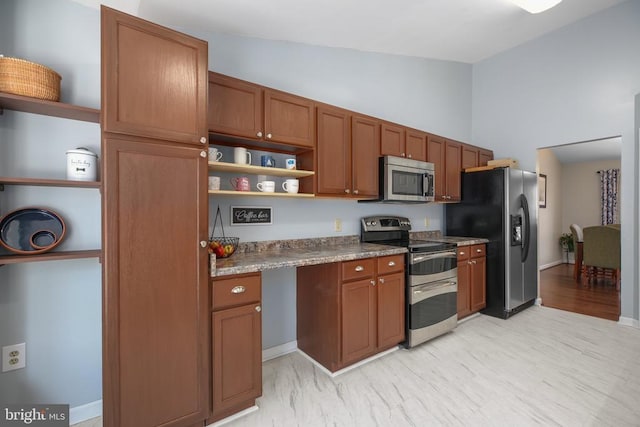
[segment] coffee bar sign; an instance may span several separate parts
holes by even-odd
[[[231,225],[263,225],[272,224],[272,208],[270,207],[237,206],[231,206]]]

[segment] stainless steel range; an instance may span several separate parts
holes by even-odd
[[[407,247],[408,251],[405,261],[406,281],[406,336],[405,347],[410,348],[450,331],[457,326],[457,257],[456,244],[410,239],[411,224],[408,218],[395,216],[370,216],[361,219],[361,240],[364,242]]]

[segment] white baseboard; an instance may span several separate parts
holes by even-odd
[[[69,421],[71,425],[79,423],[102,415],[102,400],[98,400],[84,405],[79,406],[70,408]]]
[[[620,317],[618,323],[621,325],[625,326],[629,326],[637,328],[640,328],[640,321],[636,319],[625,317]]]
[[[374,360],[396,351],[401,347],[396,346],[392,348],[382,352],[376,354],[368,358],[349,366],[334,372],[332,372],[314,359],[298,348],[299,353],[314,364],[317,367],[326,374],[333,378],[352,370],[358,367],[368,363]]]
[[[269,360],[291,353],[297,350],[297,341],[294,340],[277,346],[262,350],[262,362]]]
[[[554,261],[550,263],[542,265],[539,266],[539,271],[541,271],[555,266],[565,263],[561,260],[557,261]]]
[[[218,427],[224,425],[228,423],[236,420],[256,411],[260,408],[256,405],[253,406],[222,419],[206,426],[207,427]]]

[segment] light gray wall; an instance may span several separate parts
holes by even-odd
[[[629,1],[474,65],[473,69],[472,124],[472,140],[475,145],[493,147],[496,157],[516,157],[524,169],[535,169],[536,148],[622,135],[622,169],[626,176],[635,178],[622,188],[622,198],[625,202],[621,214],[623,243],[621,306],[622,316],[638,320],[638,279],[636,265],[638,257],[638,155],[634,126],[634,97],[640,90],[640,2]]]
[[[0,401],[10,403],[68,403],[73,407],[101,399],[101,267],[97,259],[62,261],[0,266],[0,346],[26,342],[27,365],[25,369],[0,374]],[[62,75],[62,101],[95,108],[100,106],[100,24],[98,12],[65,0],[3,0],[0,4],[0,53],[48,65]],[[0,117],[0,176],[25,176],[49,178],[64,178],[66,173],[66,150],[83,145],[99,153],[100,125],[9,111]],[[100,249],[100,195],[98,189],[80,189],[6,186],[0,194],[0,215],[14,209],[30,206],[46,206],[60,213],[67,223],[69,233],[59,249]]]

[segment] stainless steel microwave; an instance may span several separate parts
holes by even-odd
[[[426,162],[394,156],[384,156],[379,158],[379,195],[382,202],[430,202],[435,200],[435,171],[433,163]]]

